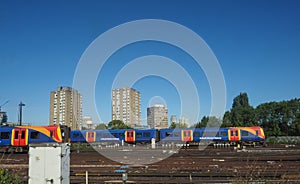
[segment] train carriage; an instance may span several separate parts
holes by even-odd
[[[69,134],[70,130],[68,127],[64,126],[59,126],[54,125],[50,126],[4,126],[0,127],[0,145],[1,147],[6,149],[6,150],[10,148],[16,151],[20,151],[27,150],[29,144],[39,143],[52,142],[69,142]]]
[[[159,141],[158,132],[156,129],[137,129],[135,130],[136,134],[136,142],[139,143],[150,143],[152,139],[155,139],[155,141]]]
[[[150,143],[153,138],[157,141],[158,139],[159,141],[159,136],[156,129],[115,129],[113,130],[75,130],[71,131],[71,142],[90,142],[88,143],[97,142],[118,142],[123,141],[127,143]]]
[[[0,127],[0,146],[2,147],[11,146],[11,137],[12,137],[11,135],[13,128],[14,127]]]
[[[193,129],[187,128],[185,129],[160,129],[159,136],[160,134],[160,141],[163,142],[192,142],[193,140]]]

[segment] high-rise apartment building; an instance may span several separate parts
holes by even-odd
[[[170,123],[174,123],[172,122],[177,123],[177,119],[176,115],[171,115],[170,119]]]
[[[162,128],[168,128],[168,108],[162,105],[154,105],[154,106],[147,108],[147,123],[150,127],[151,128],[161,129]]]
[[[66,125],[68,126],[72,129],[81,129],[82,117],[82,98],[81,94],[79,94],[77,90],[73,89],[70,87],[58,87],[56,91],[52,91],[50,94],[50,125],[55,124]]]
[[[140,123],[140,113],[141,115],[140,107],[140,92],[139,92],[134,89],[126,87],[122,87],[124,88],[117,89],[113,89],[112,92],[112,120],[121,120],[127,125],[132,127],[135,125],[139,125]]]
[[[189,124],[189,120],[187,118],[183,117],[182,116],[179,120],[179,124],[186,125],[184,126],[189,127],[190,125]]]
[[[87,116],[85,116],[84,118],[83,116],[82,123],[82,129],[89,129],[87,130],[95,129],[95,128],[97,125],[93,123],[93,121],[91,117]]]

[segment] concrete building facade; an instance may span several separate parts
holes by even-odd
[[[151,128],[161,129],[164,128],[168,128],[168,108],[162,105],[155,105],[151,107],[148,107],[147,110],[147,123],[150,127]]]
[[[171,115],[170,119],[170,123],[173,123],[171,122],[177,123],[177,119],[176,115]]]
[[[140,107],[140,92],[134,89],[126,87],[122,87],[124,88],[117,89],[113,89],[112,92],[112,120],[119,120],[123,121],[126,125],[133,127],[136,125],[140,125],[140,116],[141,112]]]
[[[189,127],[190,125],[189,124],[189,120],[187,118],[183,117],[182,116],[179,120],[179,124],[186,125],[184,126]]]
[[[82,97],[80,93],[76,90],[69,87],[61,86],[63,87],[58,87],[56,91],[52,91],[50,94],[50,123],[51,125],[55,124],[66,125],[70,127],[72,129],[81,129],[82,119]]]
[[[82,129],[87,129],[88,130],[95,129],[97,125],[93,123],[93,121],[91,117],[87,116],[83,117],[82,125]]]

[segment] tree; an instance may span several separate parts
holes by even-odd
[[[209,120],[209,117],[207,116],[203,116],[200,122],[198,122],[195,126],[195,128],[201,128],[206,127]]]
[[[180,123],[172,122],[170,126],[169,127],[170,129],[181,128],[188,128],[186,124]]]
[[[249,105],[249,101],[247,93],[241,93],[236,97],[235,97],[233,101],[232,108],[224,114],[223,119],[223,125],[221,126],[251,126],[256,125],[255,116],[255,111],[253,107]]]
[[[232,108],[224,114],[223,119],[223,126],[260,126],[264,129],[266,136],[295,136],[300,134],[300,99],[296,98],[288,101],[274,102],[270,102],[261,104],[254,108],[250,106],[248,97],[247,93],[240,93],[233,101]]]
[[[204,116],[201,120],[201,121],[196,124],[195,127],[196,128],[211,127],[220,127],[222,123],[222,120],[221,120],[214,116]]]
[[[108,123],[108,128],[111,129],[131,129],[131,127],[125,124],[123,121],[119,120],[112,120],[112,121]]]
[[[171,129],[175,129],[177,124],[175,123],[177,122],[172,122],[169,127]]]
[[[107,128],[106,124],[102,123],[99,124],[94,128],[98,130],[103,130],[107,129]]]
[[[230,111],[226,111],[223,117],[223,122],[221,126],[222,127],[228,127],[232,126],[231,123],[231,115]]]
[[[262,104],[261,104],[255,109],[256,119],[259,125],[263,127],[267,136],[294,136],[299,135],[300,131],[300,124],[299,126],[300,118],[300,99],[293,99],[288,101],[274,102],[270,102]]]
[[[188,128],[187,124],[182,123],[178,123],[176,126],[176,128]]]
[[[222,123],[222,120],[214,116],[210,116],[212,117],[208,117],[207,127],[220,127]]]
[[[240,107],[249,107],[250,105],[249,106],[249,101],[247,93],[240,93],[240,95],[238,95],[238,96],[234,98],[232,106],[232,109]]]

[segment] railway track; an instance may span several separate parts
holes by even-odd
[[[122,183],[122,172],[126,172],[128,178],[127,183],[214,183],[243,182],[296,183],[300,183],[300,149],[282,148],[253,148],[241,151],[235,151],[232,149],[216,149],[208,148],[205,150],[194,149],[184,149],[178,150],[165,159],[159,160],[150,164],[140,164],[126,165],[109,159],[95,151],[79,152],[71,152],[71,170],[70,175],[71,183],[85,183],[86,171],[88,172],[89,183]],[[28,179],[28,155],[24,154],[3,154],[0,163],[0,168],[8,169],[19,174],[20,178],[24,178],[25,184]],[[128,150],[125,155],[133,154],[138,150]],[[116,152],[119,150],[113,149],[106,152]],[[149,150],[149,156],[153,150]],[[124,159],[130,159],[126,155]]]

